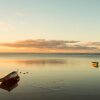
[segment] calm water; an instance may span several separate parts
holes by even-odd
[[[18,70],[19,68],[20,81],[8,91],[9,90],[0,88],[0,100],[47,100],[100,100],[100,67],[96,68],[92,66],[91,62],[96,61],[98,61],[100,65],[100,54],[0,54],[0,76],[1,78],[7,74],[15,70]]]

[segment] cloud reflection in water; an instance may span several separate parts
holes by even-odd
[[[22,60],[18,59],[16,60],[4,60],[0,61],[0,62],[11,63],[23,64],[28,65],[46,65],[44,64],[57,65],[66,64],[68,62],[66,60],[62,59],[36,59],[26,60]]]

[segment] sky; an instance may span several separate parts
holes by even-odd
[[[100,50],[100,27],[99,29],[100,23],[100,0],[0,0],[0,52],[99,52]]]

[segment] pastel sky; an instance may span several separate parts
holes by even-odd
[[[0,0],[0,52],[51,52],[99,52],[100,50],[100,4],[100,0]]]

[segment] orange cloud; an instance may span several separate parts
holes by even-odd
[[[3,51],[14,52],[34,52],[38,53],[36,52],[45,53],[52,53],[57,52],[55,53],[63,52],[61,53],[70,52],[99,52],[99,50],[100,50],[98,46],[91,46],[91,44],[89,45],[84,45],[79,42],[81,41],[72,41],[56,40],[50,40],[38,39],[36,40],[29,40],[19,41],[12,43],[2,43],[0,44],[0,48],[7,48]],[[2,49],[0,50],[1,52],[2,50]]]

